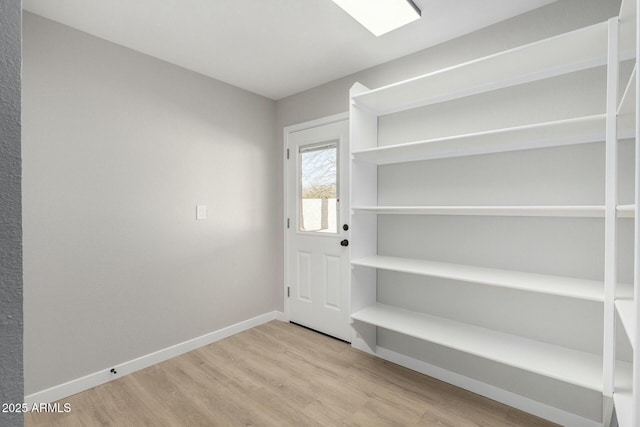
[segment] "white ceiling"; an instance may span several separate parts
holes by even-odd
[[[422,19],[377,38],[367,31],[330,0],[23,0],[23,9],[99,37],[273,99],[279,99],[373,66],[398,58],[553,2],[554,0],[413,0],[422,10]]]

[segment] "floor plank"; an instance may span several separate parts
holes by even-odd
[[[355,350],[347,344],[292,324],[274,321],[62,400],[60,404],[71,403],[72,412],[66,414],[48,413],[30,413],[25,416],[25,427],[119,426],[357,426],[437,426],[546,427],[554,424],[399,366]]]

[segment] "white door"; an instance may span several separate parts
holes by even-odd
[[[349,320],[349,259],[348,236],[349,201],[348,168],[348,122],[347,120],[288,133],[287,188],[287,213],[289,226],[287,230],[288,308],[290,321],[294,322],[347,341],[351,340]]]

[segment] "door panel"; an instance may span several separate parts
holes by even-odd
[[[311,262],[312,254],[307,252],[298,252],[298,298],[306,301],[311,303]]]
[[[290,133],[288,139],[289,159],[287,163],[287,214],[291,224],[287,232],[288,254],[288,285],[291,291],[287,302],[290,320],[339,338],[349,341],[351,337],[349,321],[349,252],[348,247],[341,246],[340,242],[348,237],[347,231],[343,230],[344,219],[348,218],[348,121],[343,121]]]
[[[341,279],[341,262],[340,257],[332,256],[325,256],[325,263],[324,298],[324,303],[327,308],[335,309],[339,311],[341,309],[340,298],[340,290],[342,286]]]

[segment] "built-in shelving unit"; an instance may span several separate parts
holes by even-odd
[[[372,90],[356,83],[350,92],[351,152],[351,313],[354,329],[352,346],[376,354],[379,331],[383,330],[431,343],[582,388],[587,392],[600,392],[614,404],[618,413],[637,407],[630,380],[633,375],[631,364],[615,360],[613,323],[616,310],[630,338],[638,332],[636,325],[637,285],[612,283],[615,278],[617,218],[635,218],[635,205],[618,205],[616,172],[617,140],[636,137],[637,64],[618,97],[619,62],[635,58],[636,0],[624,0],[619,24],[615,19]],[[388,206],[378,202],[378,168],[385,165],[593,143],[606,143],[606,194],[603,204],[567,205],[423,205],[408,203]],[[543,221],[590,221],[605,229],[605,276],[602,280],[557,276],[468,265],[378,253],[378,229],[398,219],[387,217],[379,223],[379,215],[420,215],[434,222],[433,216],[544,217]],[[604,350],[592,353],[581,351],[562,341],[553,344],[522,335],[510,334],[472,324],[383,303],[378,300],[378,271],[404,273],[432,278],[448,279],[477,285],[480,292],[491,287],[516,298],[525,298],[532,293],[549,295],[556,305],[600,304],[604,313]],[[461,134],[452,131],[449,135],[414,141],[389,141],[389,134],[381,146],[378,141],[378,117],[387,115],[548,79],[606,65],[607,101],[602,114],[566,116],[558,120],[510,126]],[[583,418],[576,417],[573,424],[582,426]],[[566,419],[554,418],[563,424]]]

